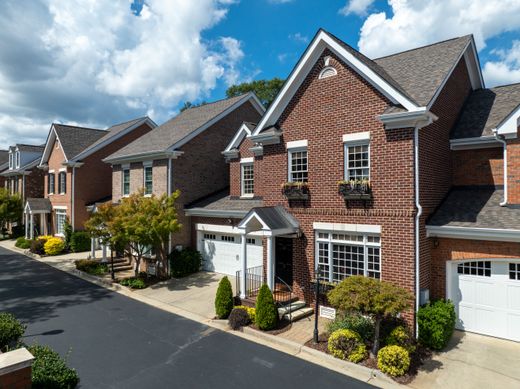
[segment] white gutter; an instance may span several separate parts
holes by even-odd
[[[417,209],[417,213],[415,219],[415,287],[416,291],[415,324],[415,333],[417,339],[418,337],[418,328],[417,315],[420,305],[420,217],[422,216],[423,210],[420,203],[419,180],[420,175],[419,166],[419,131],[420,127],[418,124],[414,129],[414,149],[415,181],[415,204]]]
[[[168,197],[171,196],[172,190],[172,157],[168,158],[167,180],[167,193]],[[170,232],[169,236],[168,249],[168,256],[172,251],[172,235]],[[167,257],[166,262],[166,267],[167,275],[169,275],[170,274],[169,261]]]
[[[426,226],[427,237],[450,238],[458,239],[479,240],[507,242],[518,242],[520,239],[520,230],[516,229],[507,229],[485,228],[475,227],[453,226]]]
[[[499,135],[497,130],[496,128],[492,130],[496,140],[501,143],[502,143],[503,147],[503,169],[504,191],[504,196],[503,201],[498,205],[502,206],[506,206],[508,202],[508,191],[507,168],[507,145],[503,135]]]
[[[74,231],[75,208],[74,206],[75,186],[75,172],[76,166],[73,166],[72,168],[71,187],[72,187],[71,190],[71,220],[72,230]]]

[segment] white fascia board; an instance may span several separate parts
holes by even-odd
[[[107,139],[103,142],[99,143],[99,144],[92,148],[88,148],[73,158],[71,161],[78,161],[85,158],[103,148],[124,136],[140,126],[146,123],[153,129],[158,125],[149,118],[147,117],[130,126],[116,135]]]
[[[300,140],[296,141],[291,141],[286,143],[286,148],[289,149],[305,148],[308,147],[308,140]]]
[[[117,164],[121,164],[135,162],[141,162],[149,160],[167,159],[171,158],[175,159],[183,154],[183,152],[177,151],[163,151],[159,152],[148,152],[120,157],[116,157],[112,158],[108,157],[102,160],[104,162],[113,165]]]
[[[226,148],[223,153],[230,152],[231,150],[239,147],[245,137],[251,135],[251,132],[248,127],[244,124],[242,124],[238,131],[235,134],[233,138]]]
[[[239,223],[238,228],[245,229],[243,228],[247,228],[247,224],[254,218],[262,225],[262,230],[267,231],[269,231],[270,230],[268,226],[256,213],[257,212],[252,212],[247,219],[244,219]]]
[[[43,167],[47,162],[50,156],[52,149],[52,144],[56,141],[57,137],[57,134],[55,130],[54,125],[51,125],[47,138],[43,154],[42,155],[40,162],[39,167]]]
[[[355,142],[365,141],[369,141],[370,139],[370,132],[368,131],[366,132],[360,132],[356,133],[344,134],[342,139],[344,143]]]
[[[313,222],[313,230],[320,230],[336,232],[347,232],[368,233],[381,234],[381,226],[379,225],[352,224],[335,223]]]
[[[477,240],[512,242],[518,242],[520,239],[520,230],[506,229],[479,228],[452,226],[431,226],[427,225],[426,227],[427,237],[450,238],[460,239]]]
[[[223,118],[238,108],[245,103],[250,102],[257,110],[260,114],[264,113],[265,109],[256,96],[253,92],[250,92],[241,99],[221,113],[210,120],[203,125],[174,144],[169,147],[168,150],[173,151],[181,147],[190,141]]]
[[[520,114],[520,104],[498,125],[496,129],[499,135],[503,135],[509,138],[516,138],[519,124]]]
[[[239,228],[231,226],[224,225],[202,224],[196,224],[196,230],[201,232],[212,233],[212,232],[230,234],[242,234],[243,230]],[[254,232],[247,234],[253,236],[263,236],[262,232]]]
[[[255,130],[253,136],[258,135],[262,129],[274,124],[296,92],[325,48],[329,48],[334,52],[376,88],[393,102],[401,105],[410,111],[416,111],[419,107],[390,85],[377,74],[346,50],[340,45],[324,31],[320,31],[311,43],[299,61],[281,90],[274,101],[271,105]]]
[[[476,137],[468,138],[454,139],[450,140],[450,146],[451,150],[458,150],[481,149],[486,148],[501,147],[501,143],[497,141],[494,136],[485,136],[481,137]]]
[[[408,128],[413,128],[417,126],[425,127],[430,124],[434,121],[438,119],[438,117],[432,113],[426,110],[423,106],[421,109],[413,112],[403,112],[386,114],[382,114],[377,117],[384,125],[387,130],[395,129]]]

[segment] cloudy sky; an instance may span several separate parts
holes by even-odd
[[[393,0],[385,1],[363,0],[166,0],[134,0],[3,0],[0,22],[0,149],[14,143],[43,143],[52,122],[71,123],[101,128],[146,114],[160,124],[176,113],[183,102],[220,99],[229,84],[261,78],[286,77],[318,28],[325,28],[365,54],[373,58],[465,34],[474,33],[487,87],[520,81],[520,0]]]

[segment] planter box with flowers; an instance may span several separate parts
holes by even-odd
[[[370,200],[372,197],[370,181],[368,180],[353,180],[347,181],[343,180],[338,182],[338,193],[342,195],[345,200]]]
[[[285,197],[289,200],[307,200],[309,197],[309,187],[308,183],[304,182],[289,182],[282,185],[282,192]]]

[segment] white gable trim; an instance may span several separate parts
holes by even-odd
[[[238,148],[246,136],[247,136],[251,135],[251,131],[249,129],[246,124],[242,124],[238,131],[237,131],[235,135],[224,151],[224,153],[229,152],[233,149]]]
[[[517,134],[517,130],[520,123],[520,104],[496,127],[497,132],[499,135],[503,135],[507,138],[516,138]]]
[[[166,150],[172,151],[181,147],[190,141],[220,120],[238,108],[246,102],[250,102],[260,115],[264,114],[265,110],[264,106],[253,92],[250,92],[241,99],[224,111],[218,115],[213,118],[202,126],[171,146]]]
[[[253,136],[258,135],[262,129],[275,124],[277,120],[284,110],[324,50],[328,48],[341,58],[395,104],[400,104],[411,112],[420,109],[417,105],[404,96],[376,73],[349,52],[324,31],[320,31],[313,40],[296,66],[290,76],[253,133]]]
[[[65,151],[61,145],[59,138],[55,129],[54,124],[52,124],[47,139],[44,151],[39,164],[38,167],[40,168],[44,167],[47,163],[49,158],[52,151],[52,146],[57,140],[60,144],[60,147],[65,157],[66,163],[68,160]]]

